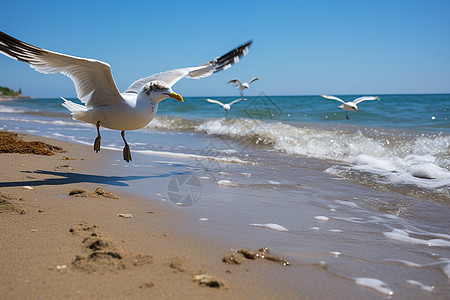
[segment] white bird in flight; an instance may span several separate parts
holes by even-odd
[[[94,143],[94,151],[99,153],[101,144],[100,126],[116,130],[121,130],[121,135],[125,145],[123,149],[123,157],[128,163],[131,159],[131,153],[125,138],[125,131],[143,128],[152,121],[157,111],[159,102],[169,97],[183,103],[183,98],[172,90],[172,86],[182,78],[198,79],[209,76],[216,72],[227,69],[241,58],[247,54],[252,41],[246,42],[222,56],[216,58],[200,66],[176,69],[159,73],[133,82],[124,92],[120,93],[113,79],[110,65],[102,61],[71,56],[43,49],[30,45],[14,38],[0,31],[0,52],[5,55],[16,60],[29,63],[32,68],[39,72],[47,74],[58,72],[69,77],[74,82],[77,96],[85,105],[78,104],[61,97],[65,102],[61,104],[71,111],[72,118],[96,125],[98,134]]]
[[[357,104],[363,101],[367,101],[376,100],[380,97],[368,96],[366,96],[357,98],[353,101],[345,102],[341,99],[337,97],[333,96],[321,95],[321,97],[329,99],[336,100],[342,103],[342,105],[338,106],[340,108],[346,111],[346,118],[348,121],[348,111],[356,110],[358,112]]]
[[[242,97],[244,96],[243,93],[245,89],[248,89],[250,84],[257,80],[259,80],[259,78],[252,78],[248,83],[246,82],[242,83],[237,79],[233,79],[228,82],[227,83],[227,84],[231,83],[235,84],[235,85],[239,90]]]
[[[227,112],[231,109],[231,105],[232,105],[240,101],[244,101],[248,99],[246,98],[241,98],[234,100],[229,103],[225,104],[217,100],[211,99],[206,99],[207,102],[219,104],[225,111],[227,115],[229,113]]]

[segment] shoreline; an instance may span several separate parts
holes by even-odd
[[[5,101],[11,101],[17,99],[35,99],[35,98],[27,96],[22,95],[18,96],[14,96],[0,95],[0,102]]]
[[[61,147],[68,152],[47,156],[20,154],[0,154],[1,171],[0,194],[1,204],[0,208],[2,252],[0,267],[2,271],[0,293],[5,298],[127,298],[139,298],[151,296],[162,298],[279,298],[294,297],[299,289],[303,287],[305,296],[330,295],[310,286],[314,281],[308,277],[317,278],[320,268],[308,267],[297,288],[289,287],[275,277],[278,272],[292,273],[293,269],[270,261],[246,259],[241,254],[230,253],[230,245],[219,238],[213,241],[203,237],[193,228],[189,228],[189,223],[183,212],[163,204],[120,191],[120,186],[126,183],[126,178],[112,179],[102,172],[111,154],[118,155],[115,151],[102,150],[101,154],[95,154],[90,147],[51,139],[19,134],[25,140],[39,141]],[[112,190],[120,199],[114,199],[92,194],[88,197],[73,197],[68,194],[75,189],[84,189],[92,192],[99,187],[108,192]],[[231,254],[241,265],[227,264],[221,260]],[[133,218],[119,217],[119,214],[131,214]],[[212,280],[209,284],[199,281]]]

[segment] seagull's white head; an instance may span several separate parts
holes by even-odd
[[[358,111],[357,105],[355,103],[351,102],[347,102],[346,104],[348,107],[349,105],[351,109]]]
[[[225,104],[224,103],[223,108],[225,111],[229,111],[231,108],[230,104]]]
[[[157,103],[158,103],[163,100],[170,97],[180,102],[184,101],[182,97],[178,94],[174,92],[173,91],[169,85],[163,81],[151,81],[143,86],[141,92],[145,93],[148,97]]]
[[[249,88],[249,84],[246,82],[245,81],[242,85],[243,88]]]

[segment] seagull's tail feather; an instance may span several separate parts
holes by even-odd
[[[76,120],[83,120],[83,118],[87,109],[85,106],[75,103],[62,97],[61,98],[65,101],[61,104],[70,111],[73,119]]]

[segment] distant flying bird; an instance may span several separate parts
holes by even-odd
[[[94,152],[100,151],[101,136],[99,130],[100,126],[116,130],[121,130],[121,135],[124,142],[123,157],[128,163],[131,159],[131,153],[125,138],[125,130],[134,130],[142,128],[152,121],[157,111],[159,102],[169,97],[183,103],[183,98],[172,90],[172,86],[181,79],[185,77],[193,79],[197,79],[209,76],[214,73],[229,68],[243,56],[247,54],[252,41],[247,42],[225,54],[197,67],[192,67],[170,70],[139,79],[130,85],[124,92],[120,93],[113,79],[110,65],[101,61],[62,54],[33,46],[16,39],[0,31],[0,52],[11,58],[28,63],[37,71],[46,74],[58,72],[69,77],[74,83],[77,95],[84,106],[65,99],[62,105],[71,111],[72,118],[96,125],[98,135],[94,143]],[[159,59],[156,57],[148,57],[149,61]]]
[[[333,96],[321,95],[321,97],[329,99],[336,100],[342,103],[342,105],[338,106],[340,108],[346,111],[346,118],[348,121],[348,111],[350,111],[354,110],[358,111],[357,104],[363,101],[377,100],[380,97],[368,96],[356,98],[354,101],[345,102],[341,99],[337,97]]]
[[[240,90],[240,94],[242,97],[244,96],[243,93],[245,89],[248,89],[250,84],[257,80],[259,80],[259,78],[252,78],[248,83],[246,82],[242,83],[237,79],[233,79],[228,82],[227,83],[227,84],[231,83],[235,84],[236,87]]]
[[[234,100],[227,104],[225,104],[217,100],[209,99],[207,99],[205,100],[211,103],[215,103],[221,105],[224,110],[225,110],[226,114],[228,114],[228,112],[231,108],[231,105],[238,102],[242,100],[243,101],[248,100],[245,98],[241,98]]]

